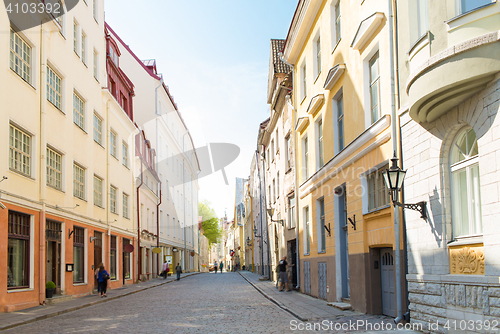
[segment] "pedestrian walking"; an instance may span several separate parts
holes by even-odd
[[[98,296],[100,293],[100,286],[98,278],[98,275],[100,268],[103,264],[104,263],[100,263],[95,269],[94,275],[95,277],[95,281],[96,279],[97,284]]]
[[[223,263],[221,260],[219,267],[220,267],[220,271],[222,274],[224,264]]]
[[[288,275],[286,271],[288,266],[289,267],[294,266],[292,265],[288,265],[287,261],[286,260],[286,256],[283,256],[282,260],[280,261],[278,265],[279,269],[279,279],[280,277],[279,291],[282,291],[283,287],[283,284],[285,284],[285,287],[286,291],[289,291],[288,286]]]
[[[100,292],[101,298],[103,297],[107,297],[106,293],[107,291],[107,284],[110,277],[109,274],[105,269],[104,265],[101,262],[100,267],[98,273],[98,280],[100,288]]]
[[[214,263],[214,269],[216,275],[218,268],[218,264],[216,260]]]
[[[182,270],[182,268],[178,262],[177,265],[175,269],[176,271],[177,277],[177,281],[181,280],[180,279],[180,277]]]
[[[162,266],[162,271],[161,276],[163,276],[165,280],[167,278],[169,270],[169,264],[166,259]]]

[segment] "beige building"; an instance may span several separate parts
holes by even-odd
[[[132,157],[135,143],[129,139],[134,129],[132,110],[126,108],[108,88],[106,40],[104,34],[104,14],[102,1],[78,2],[76,7],[59,19],[47,21],[41,26],[19,31],[15,22],[10,22],[5,12],[0,13],[0,46],[1,74],[0,82],[2,106],[0,114],[5,136],[1,143],[0,173],[7,178],[1,183],[1,200],[6,209],[0,209],[1,246],[0,256],[6,260],[0,270],[8,275],[0,276],[0,312],[7,312],[35,306],[45,303],[45,284],[52,280],[56,286],[55,295],[71,297],[91,294],[95,286],[94,271],[101,261],[111,274],[111,289],[132,283],[135,271],[133,266],[136,231],[132,217],[134,190]]]

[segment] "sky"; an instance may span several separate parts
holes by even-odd
[[[203,147],[210,143],[231,143],[240,147],[240,154],[236,160],[224,169],[230,185],[225,184],[223,176],[220,171],[200,179],[199,201],[206,200],[210,201],[218,216],[222,217],[226,211],[229,219],[234,216],[235,182],[236,177],[249,178],[251,161],[257,146],[257,136],[260,123],[269,117],[270,111],[266,96],[270,53],[270,39],[285,39],[297,4],[297,0],[153,0],[141,1],[105,0],[105,20],[140,59],[156,59],[157,71],[161,73],[193,138],[196,147]]]

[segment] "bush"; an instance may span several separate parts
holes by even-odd
[[[46,289],[55,289],[56,287],[55,283],[52,281],[48,281],[46,284]]]

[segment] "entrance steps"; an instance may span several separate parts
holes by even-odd
[[[342,302],[330,302],[326,304],[329,306],[331,306],[337,308],[343,311],[350,310],[352,310],[352,307],[350,303]]]
[[[51,298],[46,298],[45,302],[47,306],[48,305],[53,305],[62,302],[69,301],[73,299],[73,295],[53,295],[53,297]]]

